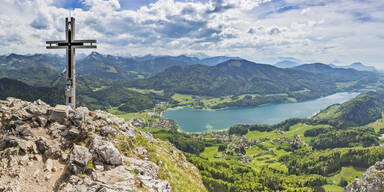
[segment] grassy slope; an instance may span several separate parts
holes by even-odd
[[[189,192],[202,191],[202,192],[206,191],[205,187],[201,183],[202,179],[198,170],[199,169],[192,168],[187,165],[187,168],[181,168],[186,165],[180,163],[186,161],[185,156],[181,154],[182,152],[174,149],[176,148],[168,142],[159,140],[160,144],[154,144],[150,142],[144,137],[139,137],[137,142],[141,145],[145,147],[149,152],[151,157],[156,161],[160,162],[160,168],[159,177],[163,179],[168,180],[174,191],[182,191]],[[127,120],[129,120],[134,117],[141,117],[147,120],[151,119],[146,112],[138,113],[125,113],[121,112],[114,108],[114,109],[109,110],[109,112]],[[118,148],[129,150],[126,145],[119,145]],[[172,157],[168,156],[173,153]],[[145,129],[140,130],[145,132]]]
[[[365,171],[367,169],[357,168],[356,168],[352,166],[347,166],[349,167],[342,167],[341,171],[338,173],[332,176],[332,175],[328,177],[328,182],[329,184],[322,187],[328,192],[338,192],[342,191],[342,187],[339,186],[341,180],[344,180],[350,183],[355,179],[353,178],[360,178]]]

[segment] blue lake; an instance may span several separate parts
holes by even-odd
[[[308,117],[333,104],[342,103],[355,97],[360,93],[356,92],[341,92],[335,94],[313,100],[303,102],[295,103],[271,104],[254,107],[247,107],[229,108],[214,110],[197,109],[187,108],[179,108],[169,109],[163,113],[163,117],[175,120],[183,132],[198,132],[219,130],[226,129],[236,124],[252,124],[256,123],[263,124],[274,124],[290,118],[301,118]]]

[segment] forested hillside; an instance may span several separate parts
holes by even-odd
[[[285,93],[304,92],[308,91],[313,95],[326,95],[336,91],[341,88],[336,85],[337,82],[354,81],[366,80],[369,82],[376,82],[378,77],[374,74],[369,74],[351,69],[334,69],[328,66],[327,71],[319,73],[313,70],[306,71],[300,70],[278,68],[270,65],[258,64],[244,60],[231,60],[212,67],[200,65],[184,66],[175,66],[167,69],[147,79],[133,81],[129,85],[141,88],[146,88],[164,90],[171,90],[178,93],[197,95],[213,96],[234,95],[238,95],[248,93],[264,94]],[[332,77],[335,73],[337,78]]]
[[[113,108],[115,108],[123,112],[138,112],[147,109],[152,109],[155,105],[158,102],[166,100],[167,98],[154,94],[143,94],[120,87],[116,86],[95,90],[90,89],[85,82],[80,82],[78,88],[78,105],[82,106],[86,106],[92,109],[98,109],[107,110]],[[0,80],[0,99],[5,99],[8,97],[13,97],[29,101],[34,101],[39,99],[51,105],[61,104],[65,103],[64,92],[64,88],[52,87],[41,87],[31,86],[17,80],[4,78]]]
[[[53,105],[59,103],[63,103],[65,102],[64,93],[64,89],[44,87],[33,87],[19,81],[5,78],[1,79],[0,80],[0,99],[4,100],[8,97],[14,97],[25,100],[30,101],[34,101],[39,99]]]

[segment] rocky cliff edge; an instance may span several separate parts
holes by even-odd
[[[384,192],[384,160],[382,161],[376,162],[374,165],[368,168],[361,179],[356,178],[352,183],[345,187],[346,188],[342,191],[345,192]]]
[[[0,191],[57,191],[78,192],[151,191],[167,192],[172,191],[206,191],[203,185],[198,170],[186,160],[185,156],[171,144],[155,139],[149,134],[137,130],[122,119],[102,111],[90,111],[86,108],[80,107],[74,111],[64,106],[52,107],[39,100],[32,103],[12,98],[5,100],[0,100]]]

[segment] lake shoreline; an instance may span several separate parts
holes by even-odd
[[[195,109],[188,106],[179,106],[165,110],[161,115],[164,118],[175,120],[181,132],[195,134],[207,132],[213,132],[227,130],[232,126],[238,124],[274,124],[290,118],[307,118],[316,114],[321,110],[333,104],[344,102],[357,96],[360,92],[339,92],[326,96],[301,102],[279,103],[277,104],[273,103],[263,104],[258,106],[236,107],[228,107],[220,109]],[[223,116],[217,115],[211,115],[215,113],[233,113],[234,111],[235,115],[227,114]],[[279,106],[285,108],[292,108],[292,110],[285,109],[281,111],[278,110]],[[260,111],[266,110],[270,116],[261,113]],[[257,111],[255,116],[249,115],[253,112]],[[303,109],[298,110],[296,106],[301,106]],[[276,112],[268,111],[272,109],[277,110]],[[311,106],[317,102],[321,102],[314,106]],[[241,114],[243,111],[246,117]],[[310,109],[306,111],[308,105]],[[317,105],[321,105],[318,108]],[[184,115],[180,115],[181,112]],[[189,126],[187,122],[190,122]],[[301,110],[305,111],[301,112]]]

